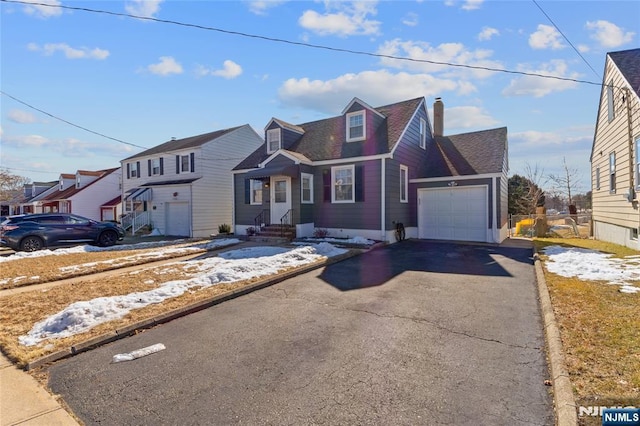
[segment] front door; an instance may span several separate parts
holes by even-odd
[[[291,208],[291,178],[283,176],[272,176],[270,179],[270,201],[271,208],[270,215],[272,224],[280,224],[282,219]]]

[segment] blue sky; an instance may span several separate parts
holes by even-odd
[[[101,10],[111,14],[4,1],[0,5],[1,41],[0,166],[34,181],[55,181],[61,173],[117,167],[121,159],[175,137],[181,138],[248,123],[261,134],[272,116],[297,125],[339,114],[354,96],[375,107],[423,95],[431,113],[434,97],[441,97],[445,105],[445,135],[507,126],[509,140],[510,174],[526,174],[527,165],[545,175],[561,172],[563,156],[571,168],[577,169],[583,191],[589,190],[589,160],[606,52],[639,47],[640,1],[385,1],[345,2],[323,1],[101,1],[29,0],[34,3]],[[597,84],[386,58],[381,55],[548,75]],[[56,119],[51,115],[126,143],[122,143],[83,130]],[[123,14],[200,26],[204,28],[127,17]],[[233,32],[293,42],[285,43],[238,35]],[[334,49],[368,52],[374,55],[347,54]],[[316,49],[299,44],[321,45],[332,49]]]

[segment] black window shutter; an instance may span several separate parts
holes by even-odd
[[[364,165],[355,165],[355,202],[364,202]]]
[[[331,171],[330,169],[326,169],[322,171],[323,183],[323,201],[326,202],[331,202]]]
[[[130,168],[130,163],[127,163],[126,166],[127,179],[130,179],[130,175],[131,175],[130,171],[131,167]]]
[[[151,176],[152,174],[152,160],[150,159],[148,159],[148,176]]]
[[[164,173],[164,169],[163,165],[164,161],[163,162],[163,158],[162,156],[159,160],[160,170],[160,175],[163,175]]]
[[[140,178],[141,176],[141,174],[140,161],[137,161],[136,163],[137,177]]]
[[[178,155],[176,155],[176,174],[180,174],[180,156]]]
[[[190,155],[190,170],[192,173],[195,172],[195,155],[196,154],[192,153]]]
[[[249,179],[245,179],[244,182],[244,190],[245,200],[245,204],[250,204],[251,200],[250,198],[251,192],[251,182]]]

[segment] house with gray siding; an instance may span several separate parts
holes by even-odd
[[[425,99],[421,97],[375,108],[355,97],[337,117],[296,125],[272,117],[264,130],[264,143],[233,169],[235,233],[245,234],[250,227],[259,231],[270,225],[291,227],[297,237],[313,236],[315,229],[327,230],[330,236],[338,238],[361,237],[390,242],[395,241],[395,230],[400,223],[407,238],[428,238],[496,242],[505,238],[507,230],[506,213],[507,150],[506,129],[471,133],[467,135],[442,137],[444,106],[438,97],[435,104],[435,122],[432,129]],[[459,212],[465,212],[465,220],[459,219]],[[467,218],[467,212],[470,207],[472,218]],[[437,210],[431,203],[439,203]]]

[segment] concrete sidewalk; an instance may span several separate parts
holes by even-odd
[[[79,424],[68,412],[64,410],[54,397],[26,372],[15,367],[11,361],[0,353],[0,426],[19,425],[75,426]]]

